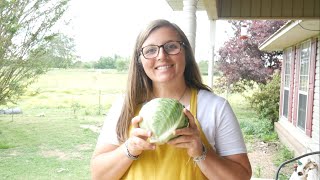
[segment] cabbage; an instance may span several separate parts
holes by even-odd
[[[187,127],[189,124],[188,118],[184,115],[183,110],[184,106],[178,101],[174,99],[166,98],[156,98],[143,105],[139,113],[139,114],[143,119],[139,124],[140,128],[152,131],[152,135],[149,140],[152,143],[161,144],[165,143],[174,138],[178,136],[172,134],[177,129]]]

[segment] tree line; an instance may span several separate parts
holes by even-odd
[[[127,71],[129,67],[130,59],[129,57],[124,57],[117,55],[112,56],[114,57],[109,56],[105,57],[101,57],[96,61],[75,61],[72,66],[71,68],[75,68],[92,69],[115,69],[119,72],[127,72]]]

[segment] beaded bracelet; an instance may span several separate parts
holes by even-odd
[[[131,154],[129,151],[128,146],[128,141],[125,142],[125,146],[126,150],[125,148],[125,153],[128,158],[133,160],[137,160],[139,157],[139,155],[135,155],[137,156]]]
[[[195,162],[199,162],[205,160],[207,153],[207,149],[205,145],[203,143],[202,146],[202,154],[200,156],[196,157],[193,158],[194,163]]]

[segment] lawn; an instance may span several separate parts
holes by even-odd
[[[89,161],[97,139],[98,133],[90,130],[89,127],[98,127],[102,124],[104,117],[111,103],[118,95],[122,93],[125,86],[126,78],[126,74],[119,74],[106,71],[76,70],[53,70],[39,78],[39,80],[29,88],[25,96],[16,105],[8,106],[22,108],[23,114],[19,115],[0,115],[0,177],[6,179],[90,179],[89,172]],[[4,109],[8,107],[0,107]]]
[[[89,164],[92,152],[95,146],[98,133],[89,128],[100,128],[111,103],[124,91],[127,74],[120,74],[108,71],[80,70],[51,70],[47,74],[40,77],[38,81],[29,88],[25,96],[15,105],[11,105],[8,107],[0,107],[2,109],[14,107],[22,108],[23,114],[17,115],[0,115],[0,177],[4,179],[82,179],[90,179]],[[233,107],[240,121],[257,118],[255,114],[248,106],[242,95],[228,95],[228,99]]]

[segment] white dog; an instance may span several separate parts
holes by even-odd
[[[302,161],[302,164],[297,166],[297,167],[293,173],[290,178],[290,180],[319,180],[319,171],[318,167],[320,167],[314,162],[309,159],[303,163]]]

